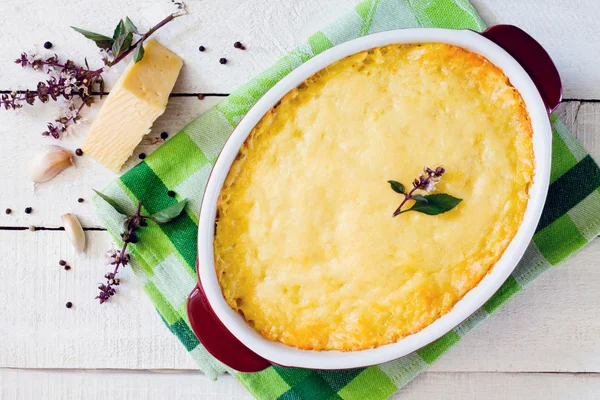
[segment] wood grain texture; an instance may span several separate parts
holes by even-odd
[[[52,370],[48,371],[38,370],[0,369],[0,397],[4,400],[54,400],[75,399],[98,400],[114,399],[123,400],[163,400],[167,399],[188,400],[196,400],[200,398],[204,400],[245,400],[254,398],[231,375],[224,376],[215,381],[197,372],[162,373],[150,371],[121,371]]]
[[[100,306],[95,298],[98,284],[109,269],[104,263],[104,254],[112,243],[106,232],[86,232],[88,246],[86,256],[76,256],[65,232],[49,231],[0,231],[0,242],[4,251],[0,271],[3,276],[11,277],[11,284],[4,286],[0,293],[0,367],[55,368],[117,368],[121,369],[172,368],[192,369],[196,366],[179,342],[166,328],[143,291],[134,281],[129,268],[124,268],[121,273],[122,283],[114,300]],[[66,272],[58,263],[62,258],[73,268]],[[70,310],[64,306],[69,300],[74,304]]]
[[[76,158],[76,166],[33,192],[27,171],[30,158],[42,145],[56,143],[38,136],[55,112],[51,106],[24,109],[20,115],[0,110],[0,180],[9,190],[0,190],[0,271],[5,278],[0,297],[0,399],[112,399],[250,399],[250,394],[229,375],[213,382],[201,374],[173,335],[166,329],[142,290],[134,282],[129,269],[123,270],[122,294],[101,308],[93,298],[104,273],[103,254],[111,243],[106,232],[88,231],[89,248],[86,257],[76,257],[63,231],[13,231],[4,228],[35,226],[58,228],[63,212],[75,212],[87,228],[101,227],[90,202],[91,188],[101,188],[117,177],[87,157]],[[596,306],[600,298],[600,239],[542,277],[393,398],[398,399],[536,399],[597,398],[600,391],[600,309]],[[266,0],[188,0],[190,15],[171,24],[157,34],[157,39],[184,57],[186,63],[175,89],[175,93],[230,93],[360,0],[305,0],[301,2],[273,2]],[[100,61],[93,44],[71,30],[69,24],[109,33],[119,17],[129,15],[144,30],[173,10],[171,0],[103,1],[25,0],[0,2],[0,91],[30,87],[42,77],[36,72],[22,71],[11,62],[22,50],[43,52],[42,42],[53,41],[53,52],[81,61],[87,56],[94,67]],[[553,58],[561,74],[566,98],[600,100],[600,43],[597,39],[600,9],[596,0],[530,0],[471,0],[487,24],[511,23],[522,27],[543,44]],[[159,144],[156,139],[162,130],[173,134],[201,112],[218,102],[219,98],[172,97],[167,110],[127,164],[127,168],[138,163],[138,153],[151,153]],[[596,159],[600,159],[600,102],[569,101],[556,112]],[[73,150],[81,145],[89,124],[59,144]],[[122,64],[108,74],[109,88],[124,68]],[[64,272],[57,263],[60,258],[68,260],[73,270]],[[245,52],[232,48],[238,39],[249,48]],[[35,209],[30,216],[22,212],[28,205]],[[7,217],[2,211],[9,206],[14,212]],[[197,51],[199,44],[208,47],[204,54]],[[224,56],[230,61],[224,66],[217,61]],[[66,300],[75,303],[71,310],[64,307]],[[174,373],[155,373],[147,369],[158,369]],[[91,120],[98,106],[86,113]]]
[[[36,400],[41,397],[46,400],[80,399],[93,400],[115,399],[124,400],[161,400],[165,399],[194,400],[200,398],[208,400],[249,400],[254,398],[232,376],[224,376],[213,382],[199,373],[189,372],[162,373],[150,371],[97,371],[25,370],[0,370],[0,397],[4,400]],[[570,399],[594,399],[600,391],[600,376],[593,374],[546,374],[542,373],[524,374],[496,373],[443,373],[425,372],[389,399],[396,400],[442,399],[447,400],[499,400],[532,399],[557,400]]]
[[[492,400],[539,399],[547,400],[554,399],[558,400],[571,399],[595,399],[600,391],[600,376],[595,374],[545,374],[541,373],[523,374],[491,373],[439,373],[427,372],[419,376],[402,390],[390,398],[396,400],[421,399]]]

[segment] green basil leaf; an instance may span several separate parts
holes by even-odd
[[[121,36],[125,31],[125,25],[122,19],[121,19],[115,29],[113,35],[113,39],[115,40]]]
[[[434,194],[432,195],[423,196],[428,202],[417,202],[409,209],[403,212],[410,211],[415,211],[423,213],[429,215],[437,215],[451,210],[457,206],[463,199],[456,198],[447,194]]]
[[[169,222],[181,214],[187,202],[187,199],[185,199],[175,204],[157,212],[157,213],[151,215],[149,218],[159,224],[165,223]]]
[[[112,39],[111,41],[95,41],[95,43],[99,48],[109,51],[107,50],[111,50],[113,43]]]
[[[133,35],[132,33],[124,33],[115,40],[113,44],[112,49],[113,57],[116,58],[122,53],[127,50],[131,46]]]
[[[404,185],[396,181],[390,180],[387,182],[390,183],[392,190],[400,194],[405,194],[405,189]]]
[[[134,23],[128,18],[130,17],[126,17],[125,22],[125,28],[128,33],[138,33],[138,30]]]
[[[79,28],[71,26],[72,30],[73,29],[87,38],[94,41],[98,47],[105,49],[110,49],[113,43],[113,39],[104,35],[96,33]]]
[[[93,190],[94,192],[108,203],[119,213],[123,215],[127,215],[126,211],[123,210],[113,199],[94,189]]]
[[[144,54],[144,50],[143,43],[141,40],[136,47],[136,49],[134,53],[134,63],[136,63],[140,61],[143,58]]]
[[[412,196],[412,199],[418,202],[421,202],[427,204],[428,202],[427,198],[425,196],[417,194]]]

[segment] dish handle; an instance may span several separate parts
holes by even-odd
[[[210,306],[200,283],[199,282],[189,295],[187,306],[187,312],[191,327],[193,331],[209,353],[224,364],[240,372],[256,372],[261,371],[271,366],[271,363],[250,350],[231,334],[214,313]]]
[[[500,46],[519,62],[534,82],[544,102],[549,113],[553,111],[561,101],[562,97],[562,83],[558,72],[553,62],[548,54],[540,44],[528,34],[516,26],[510,25],[495,25],[482,32],[483,36]]]

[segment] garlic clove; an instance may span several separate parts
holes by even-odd
[[[77,253],[83,253],[85,248],[86,241],[85,234],[79,221],[77,217],[71,213],[67,213],[62,216],[62,222],[66,232]]]
[[[31,178],[34,183],[39,183],[48,181],[53,178],[66,168],[73,165],[72,156],[68,150],[56,145],[48,145],[34,159],[30,168],[30,174]]]

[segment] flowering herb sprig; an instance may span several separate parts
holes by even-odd
[[[404,185],[396,181],[392,180],[388,181],[395,192],[404,195],[404,199],[394,212],[393,217],[409,211],[415,211],[430,215],[437,215],[452,210],[463,200],[447,194],[427,194],[435,189],[436,184],[438,183],[445,171],[444,167],[440,166],[433,170],[429,168],[424,168],[423,172],[425,172],[412,182],[413,188],[407,193]],[[402,210],[403,206],[410,200],[414,200],[412,207]],[[419,190],[426,194],[414,193]]]
[[[19,93],[14,91],[9,94],[3,94],[0,98],[0,106],[7,110],[11,109],[15,110],[21,108],[26,104],[33,105],[37,102],[46,103],[52,101],[64,100],[59,103],[62,115],[46,125],[48,129],[41,134],[45,136],[51,136],[57,139],[71,126],[81,123],[83,119],[81,113],[84,106],[90,106],[95,102],[92,93],[97,90],[102,93],[104,88],[104,80],[102,76],[103,69],[91,70],[86,59],[85,66],[80,66],[70,60],[63,62],[55,55],[42,59],[23,53],[15,62],[24,68],[28,67],[45,72],[48,76],[47,80],[38,82],[35,92],[29,89]]]
[[[111,198],[95,190],[97,195],[104,199],[108,203],[118,212],[127,218],[124,223],[125,229],[121,236],[123,243],[121,250],[112,249],[107,252],[107,264],[114,266],[112,271],[105,274],[106,283],[98,285],[99,293],[96,297],[101,305],[117,293],[115,287],[120,284],[120,279],[116,278],[119,268],[128,264],[130,260],[130,255],[127,250],[129,244],[135,245],[139,239],[136,233],[139,229],[147,226],[147,220],[151,220],[159,224],[167,223],[178,217],[182,212],[187,202],[185,199],[177,203],[148,216],[141,214],[142,206],[142,201],[138,202],[136,210],[134,214],[130,216]]]
[[[79,65],[71,60],[61,61],[57,55],[41,58],[24,52],[14,62],[25,68],[41,71],[47,74],[47,79],[39,82],[34,90],[16,91],[0,95],[0,108],[16,110],[28,105],[33,105],[37,102],[46,103],[51,100],[58,102],[61,115],[52,122],[47,123],[47,130],[41,134],[58,139],[74,125],[80,124],[83,120],[81,113],[85,106],[90,107],[94,102],[93,93],[99,92],[101,96],[104,91],[104,80],[102,75],[107,69],[123,60],[126,56],[135,50],[134,59],[136,63],[144,57],[143,43],[152,34],[166,24],[176,18],[186,13],[184,7],[178,12],[170,15],[151,28],[145,33],[141,34],[131,20],[127,17],[119,22],[113,33],[113,37],[109,37],[73,27],[77,32],[94,41],[101,50],[103,60],[107,67],[96,69],[91,69],[86,58],[85,66]],[[138,38],[134,43],[133,38]]]

